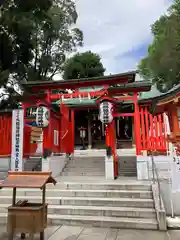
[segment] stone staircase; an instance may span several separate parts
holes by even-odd
[[[119,156],[119,161],[118,159],[119,165],[119,176],[130,177],[136,177],[137,175],[136,158],[136,156]]]
[[[158,227],[152,194],[151,184],[143,184],[136,182],[122,182],[119,180],[109,182],[105,181],[92,181],[86,182],[86,177],[84,177],[84,181],[78,182],[73,181],[71,182],[58,182],[55,187],[50,184],[47,188],[46,200],[49,204],[48,211],[48,220],[49,224],[54,225],[60,224],[73,225],[91,226],[113,228],[148,229],[157,229]],[[2,189],[0,192],[0,223],[6,221],[7,215],[7,207],[11,204],[12,198],[12,189]],[[27,190],[17,189],[17,200],[27,199],[31,202],[41,202],[42,199],[40,190],[32,189]]]
[[[81,156],[75,156],[74,158],[68,161],[66,165],[61,174],[61,176],[105,176],[105,165],[104,161],[105,161],[103,156],[95,157],[91,157],[85,156],[87,157]]]
[[[24,164],[24,171],[41,171],[41,157],[37,156],[30,156],[26,161]]]

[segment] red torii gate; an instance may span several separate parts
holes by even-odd
[[[74,153],[74,110],[62,101],[54,112],[52,105],[52,101],[71,98],[74,99],[79,97],[82,98],[93,98],[98,97],[98,99],[108,98],[116,103],[116,102],[130,101],[134,106],[134,112],[125,113],[117,112],[115,107],[113,113],[113,117],[130,116],[134,118],[134,127],[136,146],[136,154],[140,156],[143,150],[147,151],[153,149],[159,151],[166,151],[166,137],[164,134],[164,120],[162,114],[153,117],[149,110],[151,103],[141,104],[138,103],[138,93],[142,91],[149,91],[151,88],[151,83],[143,81],[134,82],[136,72],[129,72],[121,74],[99,77],[98,78],[63,81],[31,82],[24,84],[25,92],[23,96],[17,98],[23,105],[25,112],[28,107],[46,106],[50,111],[50,119],[48,127],[43,129],[44,134],[43,141],[43,151],[45,154],[45,150],[51,150],[48,152],[61,153]],[[11,126],[12,124],[11,113],[4,113],[0,115],[0,130],[1,132],[0,145],[5,147],[0,149],[0,156],[10,156],[11,152]],[[111,148],[114,161],[114,175],[118,176],[118,171],[116,153],[116,140],[114,123],[114,119],[111,123],[107,124],[106,131],[106,145]],[[24,132],[24,154],[25,157],[33,153],[36,144],[30,144],[30,128],[25,124]],[[102,90],[82,92],[77,89],[83,87],[92,87],[95,86],[101,86]],[[54,94],[52,90],[65,90],[71,88],[74,92],[67,94]],[[133,94],[124,96],[123,93],[131,93]],[[56,136],[56,145],[54,142],[55,134]],[[96,102],[96,107],[98,106],[99,102]],[[90,106],[86,106],[83,108],[90,108]],[[25,118],[25,123],[29,121]]]
[[[136,144],[136,154],[140,156],[141,150],[140,122],[139,120],[140,116],[139,112],[138,99],[138,93],[142,91],[149,91],[151,88],[151,83],[143,81],[141,82],[134,82],[136,74],[136,72],[129,72],[125,73],[116,75],[105,76],[97,78],[87,79],[83,79],[64,81],[31,82],[24,84],[24,89],[33,94],[26,99],[32,98],[30,99],[34,100],[33,93],[39,92],[38,96],[41,96],[41,101],[38,101],[38,105],[44,105],[50,108],[51,106],[51,101],[58,100],[63,98],[92,97],[102,97],[106,95],[113,99],[116,95],[116,100],[121,101],[131,100],[134,105],[134,113],[128,113],[122,114],[115,111],[113,113],[113,117],[122,116],[130,116],[134,117],[134,121]],[[59,138],[59,148],[60,152],[73,153],[74,151],[74,114],[73,110],[69,108],[62,102],[60,105],[60,116],[59,127],[60,131]],[[116,155],[116,139],[115,135],[114,118],[111,123],[107,124],[106,131],[106,142],[112,151],[114,162],[114,176],[117,177],[118,175],[118,167]],[[52,116],[51,118],[48,127],[44,129],[43,150],[47,149],[52,150],[52,127],[53,129]],[[104,86],[103,90],[91,92],[82,92],[78,91],[78,88],[85,87],[91,87],[94,86]],[[53,94],[51,90],[59,90],[72,89],[76,91],[74,93],[66,94]],[[134,93],[130,96],[119,96],[120,94],[125,93],[130,93]],[[113,87],[113,85],[118,85],[120,86]],[[42,90],[45,92],[41,94]]]

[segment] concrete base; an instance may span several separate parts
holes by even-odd
[[[50,158],[48,157],[49,158],[44,159],[46,158],[42,158],[42,171],[50,171],[51,170],[50,167]]]
[[[166,219],[168,227],[169,228],[175,228],[176,230],[176,228],[180,229],[180,217],[176,217],[172,218],[173,217],[167,217]]]
[[[64,168],[68,160],[67,156],[65,155],[67,154],[64,154],[60,156],[52,156],[46,159],[43,158],[42,161],[42,171],[52,171],[52,176],[55,177],[59,176],[62,171]]]
[[[111,157],[107,157],[106,155],[105,160],[105,174],[106,180],[114,180],[114,161],[112,155]]]
[[[59,176],[60,174],[63,170],[68,160],[69,160],[67,156],[66,155],[66,154],[61,155],[63,156],[51,156],[50,159],[49,164],[49,168],[52,172],[52,176],[55,177]]]
[[[138,180],[147,180],[152,178],[152,161],[150,156],[137,156],[137,172]],[[154,161],[155,161],[159,176],[159,178],[164,179],[169,179],[170,175],[169,174],[170,165],[170,161],[172,161],[171,157],[167,156],[154,156]]]
[[[170,192],[171,186],[171,175],[170,170],[171,166],[172,158],[168,156],[155,156],[154,158],[159,176],[158,177],[160,181],[160,188],[162,199],[163,199],[166,212],[166,214],[170,216],[172,211],[170,201],[171,203],[171,197],[173,202],[174,213],[176,216],[180,216],[180,210],[179,206],[180,198],[180,190]],[[152,178],[152,164],[151,157],[147,156],[137,156],[137,175],[138,180],[151,180]],[[175,185],[176,183],[172,184]],[[175,178],[174,181],[176,180]]]

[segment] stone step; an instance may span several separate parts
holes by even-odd
[[[136,169],[120,169],[119,172],[136,172],[138,170]]]
[[[152,199],[152,193],[151,191],[147,191],[127,190],[93,190],[77,189],[79,190],[74,189],[68,190],[70,189],[48,189],[46,192],[46,196],[49,197],[63,197],[61,196],[68,197],[101,197],[105,198],[106,197],[111,198],[109,197],[118,198],[135,198],[148,199]],[[27,189],[25,190],[21,189],[17,189],[17,196],[41,196],[42,192],[41,190],[37,189]],[[12,196],[12,190],[10,189],[4,189],[0,190],[0,196]]]
[[[128,176],[129,175],[137,176],[137,172],[135,171],[121,171],[120,173],[119,171],[119,176],[126,175]]]
[[[143,229],[149,229],[154,230],[158,228],[158,226],[157,221],[153,219],[149,219],[139,218],[138,219],[134,218],[125,218],[121,217],[117,218],[113,217],[95,216],[88,216],[70,215],[66,215],[48,214],[48,223],[52,225],[63,225],[61,224],[70,225],[74,225],[100,227],[116,228]],[[0,222],[4,224],[7,220],[7,213],[1,213],[0,216]]]
[[[100,165],[86,165],[88,164],[77,165],[67,164],[65,167],[65,168],[78,169],[76,168],[81,169],[87,168],[85,169],[92,169],[93,170],[97,168],[99,169],[103,169],[101,168],[105,169],[105,164],[104,163]]]
[[[101,158],[103,159],[93,160],[87,159],[89,160],[83,159],[76,160],[72,159],[67,162],[69,163],[78,164],[80,163],[93,164],[101,164],[105,162],[105,158]]]
[[[84,164],[80,165],[66,165],[65,168],[78,169],[84,168],[87,169],[105,169],[105,164],[99,165],[89,165]]]
[[[90,216],[70,215],[66,215],[50,214],[48,215],[49,221],[48,219],[49,224],[54,225],[62,225],[60,224],[79,226],[77,225],[84,226],[102,227],[107,228],[116,228],[137,229],[149,229],[153,230],[158,229],[158,224],[156,220],[154,219],[148,219],[142,218],[144,219],[137,218],[139,219],[134,218],[122,217],[115,217],[95,216]]]
[[[81,206],[61,205],[49,205],[48,208],[48,214],[69,215],[93,216],[98,216],[119,217],[124,217],[139,218],[156,219],[156,213],[154,209],[152,208],[133,208],[121,207],[97,206]],[[7,213],[7,210],[9,206],[8,204],[0,204],[0,213]]]
[[[137,175],[137,171],[132,171],[128,170],[130,171],[121,171],[120,170],[119,175],[124,174],[133,174]]]
[[[135,168],[123,168],[119,169],[119,172],[122,172],[127,171],[125,172],[132,171],[137,171],[137,169]]]
[[[126,217],[139,218],[156,219],[156,214],[154,209],[152,208],[143,208],[145,209],[139,208],[133,208],[121,207],[97,206],[82,206],[56,205],[58,206],[49,205],[48,213],[50,214],[67,215],[72,215],[91,216],[100,216],[119,217]]]
[[[63,172],[62,171],[61,176],[105,176],[105,172],[81,172],[75,171],[73,172]]]
[[[74,154],[73,159],[75,160],[84,159],[89,160],[87,159],[92,160],[96,160],[103,159],[106,153],[105,154],[100,156],[86,155],[87,154],[83,155],[78,155]]]
[[[121,165],[120,163],[119,167],[120,169],[123,168],[136,168],[136,164],[127,164]]]
[[[106,206],[125,207],[136,207],[141,208],[139,207],[146,208],[154,208],[154,203],[153,199],[149,199],[129,198],[106,198],[86,197],[47,197],[45,201],[49,204],[56,205],[69,205],[84,206],[88,205],[89,206]],[[0,196],[0,204],[11,204],[12,200],[12,196]],[[40,196],[28,196],[28,200],[31,202],[40,202],[42,201],[42,197]],[[27,199],[27,196],[17,196],[17,200]]]
[[[120,172],[119,174],[120,178],[121,176],[128,177],[136,177],[137,176],[137,172]]]
[[[69,162],[65,165],[68,167],[77,167],[75,166],[82,167],[92,167],[90,166],[95,167],[100,167],[105,166],[105,162],[104,161],[99,163],[95,163],[89,162],[90,163],[84,162],[80,162],[76,163],[72,162]]]
[[[94,158],[82,158],[78,159],[72,158],[74,159],[69,160],[69,162],[76,163],[83,163],[81,162],[90,163],[100,163],[105,161],[105,157],[103,157],[98,159]]]
[[[138,167],[136,165],[132,166],[134,165],[121,165],[123,166],[119,165],[119,169],[120,169],[133,168],[131,169],[136,168]]]
[[[117,181],[112,181],[108,182],[106,181],[102,181],[86,182],[86,180],[84,180],[84,182],[70,181],[66,180],[68,181],[58,182],[57,183],[55,187],[53,184],[49,184],[47,185],[47,189],[55,189],[53,188],[60,189],[83,189],[88,190],[86,189],[101,190],[139,190],[143,191],[143,190],[147,191],[151,191],[152,189],[151,184],[147,183],[143,184],[139,183],[128,183],[128,181],[123,183],[121,183]]]
[[[85,172],[83,171],[88,172],[94,172],[94,171],[98,172],[101,171],[99,172],[103,171],[104,172],[105,171],[105,167],[100,168],[94,167],[95,168],[86,167],[88,168],[84,167],[73,167],[75,168],[69,167],[65,167],[63,170],[63,172],[74,172],[72,171],[79,172]]]
[[[122,177],[136,177],[137,175],[137,173],[120,173],[119,176]]]

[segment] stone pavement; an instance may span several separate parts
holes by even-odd
[[[68,226],[62,225],[64,226],[49,226],[46,230],[45,236],[45,240],[145,240],[179,240],[180,238],[180,230],[174,230],[166,232],[153,231],[141,230],[110,229],[98,228],[82,227],[72,226]],[[7,236],[6,227],[4,226],[0,226],[0,240],[8,240]],[[40,239],[38,235],[33,239],[37,240]],[[21,239],[17,236],[13,239],[16,240]]]

